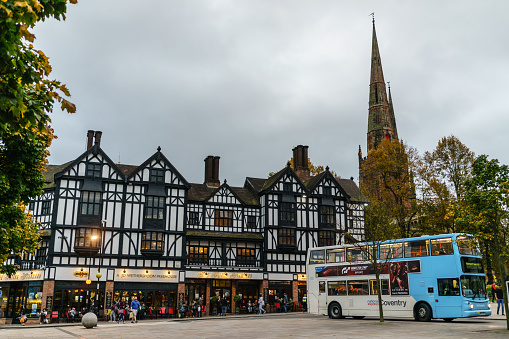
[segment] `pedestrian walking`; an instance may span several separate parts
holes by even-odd
[[[267,312],[265,311],[264,306],[264,300],[262,294],[260,294],[260,297],[258,301],[259,309],[258,307],[258,312],[259,314],[263,314]]]
[[[504,299],[503,292],[501,286],[497,286],[499,287],[495,289],[495,296],[497,300],[498,305],[497,306],[497,316],[499,313],[500,308],[502,308],[502,315],[504,315]]]
[[[136,295],[131,302],[132,318],[131,323],[136,323],[138,322],[137,318],[137,314],[140,307],[141,306],[139,300],[138,302]]]

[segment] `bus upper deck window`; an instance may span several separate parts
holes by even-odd
[[[402,253],[403,248],[402,243],[393,243],[389,244],[384,244],[380,245],[380,259],[383,260],[395,258],[402,258],[403,256],[403,251]]]
[[[312,264],[321,264],[325,263],[325,251],[323,250],[313,250],[315,251],[311,251],[310,256],[309,263]]]
[[[432,239],[431,242],[431,254],[434,255],[449,255],[453,254],[453,251],[452,238],[443,238],[441,239]]]
[[[464,237],[459,237],[457,238],[457,242],[460,254],[480,256],[481,254],[473,238],[469,237],[466,237],[462,236]]]
[[[416,257],[429,256],[429,244],[428,240],[419,240],[415,241],[409,241],[404,243],[405,247],[404,249],[405,255],[406,258],[411,257]]]
[[[328,249],[327,252],[327,263],[335,263],[344,262],[345,260],[345,250],[343,249]]]
[[[366,250],[365,248],[353,247],[352,248],[348,248],[347,251],[346,255],[347,259],[346,261],[350,262],[363,261],[365,260],[365,255],[364,251]]]

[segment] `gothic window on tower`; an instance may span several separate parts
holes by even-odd
[[[86,177],[93,178],[101,178],[102,176],[102,165],[99,163],[87,163],[86,168]]]
[[[232,227],[233,225],[233,212],[229,210],[226,210],[216,209],[214,215],[214,220],[215,226],[221,226]]]

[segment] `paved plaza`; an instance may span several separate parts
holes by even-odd
[[[414,337],[427,338],[509,338],[509,331],[505,330],[505,318],[496,315],[491,317],[456,320],[451,323],[447,323],[442,320],[434,320],[427,323],[417,322],[412,320],[390,319],[384,324],[379,323],[378,319],[368,318],[361,320],[356,320],[349,318],[338,320],[332,320],[325,316],[319,316],[297,313],[219,317],[212,317],[197,319],[177,319],[149,320],[133,324],[129,322],[122,324],[100,322],[98,327],[91,329],[86,329],[79,325],[73,324],[34,326],[29,327],[11,326],[0,328],[0,338],[4,339],[17,338],[80,338],[85,339],[100,338],[125,339],[138,338],[258,338],[408,338]]]

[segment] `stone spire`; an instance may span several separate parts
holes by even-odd
[[[378,146],[384,138],[392,139],[396,137],[391,123],[390,112],[390,107],[385,84],[382,67],[380,54],[376,34],[374,19],[373,21],[372,53],[371,62],[371,75],[370,82],[368,126],[367,139],[368,152]]]
[[[393,132],[393,138],[398,140],[398,135],[397,131],[396,122],[393,105],[391,93],[390,82],[388,82],[388,94],[389,114],[389,118],[390,126]]]

